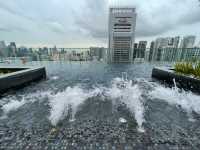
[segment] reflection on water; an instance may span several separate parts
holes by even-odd
[[[1,117],[0,126],[0,139],[3,147],[17,145],[19,149],[29,149],[35,144],[38,149],[72,149],[142,149],[148,148],[161,149],[198,149],[200,142],[200,101],[200,96],[189,92],[181,91],[175,87],[171,89],[152,80],[151,75],[152,68],[156,64],[133,64],[109,65],[101,63],[87,63],[49,62],[35,62],[27,65],[33,66],[38,65],[42,65],[46,66],[48,75],[48,80],[33,84],[23,89],[16,92],[12,91],[6,94],[0,101],[0,113]]]

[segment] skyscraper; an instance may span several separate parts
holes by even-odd
[[[17,48],[15,42],[11,42],[8,46],[9,54],[10,57],[16,57],[17,55]]]
[[[3,57],[8,57],[8,52],[7,47],[4,41],[0,41],[0,56]]]
[[[93,61],[95,59],[100,61],[100,60],[104,59],[104,58],[106,51],[104,47],[90,47],[90,56]]]
[[[157,38],[155,42],[154,47],[152,59],[154,61],[159,61],[160,60],[161,52],[162,48],[164,48],[168,46],[168,38]]]
[[[179,40],[180,38],[178,35],[177,37],[173,37],[159,38],[156,39],[154,48],[153,53],[152,60],[160,61],[161,60],[165,61],[174,60],[177,54],[177,49],[179,44]]]
[[[198,48],[200,48],[200,41],[197,45]]]
[[[138,53],[139,53],[138,57],[140,58],[144,58],[145,57],[145,53],[147,44],[147,41],[139,41],[138,49],[139,49]]]
[[[150,45],[149,59],[149,61],[152,61],[154,48],[155,44],[155,42],[153,40]]]
[[[174,47],[174,48],[178,48],[179,46],[180,41],[180,37],[178,36],[177,35],[174,39],[174,45],[173,43]]]
[[[134,43],[134,47],[133,56],[133,61],[137,56],[138,44],[139,43]]]
[[[196,37],[194,36],[187,36],[183,37],[183,38],[181,42],[180,48],[193,48],[194,46]]]
[[[133,53],[135,38],[136,18],[136,12],[135,8],[123,7],[125,8],[112,7],[109,11],[109,41],[108,58],[108,62],[111,63],[131,63],[133,60]]]
[[[189,56],[187,55],[191,55],[188,53],[193,53],[193,50],[190,48],[194,48],[194,44],[195,44],[196,37],[191,35],[192,36],[187,36],[183,37],[183,38],[180,45],[181,51],[179,54],[178,59],[181,60],[187,60],[185,59]]]

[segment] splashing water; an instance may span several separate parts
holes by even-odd
[[[71,107],[72,111],[72,115],[71,120],[72,121],[76,119],[74,117],[78,107],[81,104],[87,99],[91,97],[95,96],[100,93],[101,93],[101,90],[97,88],[93,90],[89,91],[85,91],[85,90],[78,86],[74,86],[76,87],[69,87],[64,91],[56,94],[51,97],[53,98],[50,98],[50,107],[51,107],[49,119],[53,125],[55,125],[61,120],[65,118],[68,114],[68,111]]]
[[[122,80],[127,81],[128,81],[128,76],[127,72],[122,72]]]
[[[58,80],[59,78],[59,76],[54,76],[49,79],[55,80]]]
[[[121,102],[125,103],[130,110],[134,115],[139,127],[138,130],[142,132],[144,132],[144,130],[142,127],[142,125],[144,121],[144,109],[141,96],[142,95],[142,91],[140,89],[138,85],[134,85],[132,84],[132,80],[126,80],[118,78],[115,78],[112,83],[112,86],[109,90],[108,88],[107,95],[109,96],[113,99],[120,99]]]
[[[9,112],[17,110],[19,108],[25,104],[26,102],[24,98],[20,101],[14,100],[12,100],[8,103],[2,106],[3,111],[5,114],[6,116]]]
[[[77,106],[83,102],[88,96],[81,88],[77,86],[78,87],[72,87],[74,88],[68,87],[65,91],[55,94],[53,97],[50,101],[51,110],[49,119],[53,125],[56,125],[60,119],[61,120],[65,118],[68,110],[71,104],[73,116],[76,110]]]
[[[69,106],[71,106],[72,110],[72,120],[76,119],[74,117],[78,107],[82,103],[89,98],[99,95],[103,98],[102,99],[106,96],[106,97],[110,97],[113,100],[114,104],[116,99],[120,99],[121,102],[125,103],[130,110],[134,115],[139,127],[139,131],[144,131],[142,127],[142,123],[144,122],[144,115],[143,117],[144,110],[141,97],[142,92],[141,91],[138,86],[139,85],[132,85],[132,81],[125,80],[121,78],[115,78],[112,82],[111,87],[108,88],[104,87],[95,88],[88,91],[85,90],[79,86],[71,87],[69,87],[64,91],[56,94],[50,98],[50,107],[51,107],[49,119],[53,125],[56,125],[59,121],[64,119],[68,114]]]
[[[141,95],[142,95],[142,91],[137,84],[133,86],[132,80],[128,80],[127,73],[122,73],[122,78],[114,78],[111,83],[111,87],[106,87],[102,86],[93,88],[94,89],[86,90],[79,86],[72,87],[68,87],[63,91],[56,94],[51,91],[42,92],[44,91],[35,91],[37,92],[22,95],[6,97],[5,102],[1,104],[3,111],[5,115],[12,111],[15,111],[24,105],[28,103],[34,103],[35,101],[42,100],[47,97],[49,101],[50,111],[50,116],[48,117],[52,124],[52,125],[56,125],[59,121],[64,119],[68,114],[71,108],[71,120],[75,119],[74,117],[80,104],[81,104],[86,100],[93,97],[97,96],[101,96],[102,101],[105,97],[109,97],[114,104],[118,100],[126,104],[129,109],[134,115],[139,127],[139,131],[144,131],[142,127],[144,121],[144,109],[142,100]]]
[[[174,87],[176,90],[178,89],[176,83],[175,79],[173,79]]]
[[[150,97],[154,99],[160,99],[165,101],[172,105],[176,105],[180,106],[189,114],[191,114],[193,110],[194,111],[199,114],[200,114],[200,96],[195,94],[191,92],[187,92],[183,90],[181,91],[176,87],[176,83],[174,79],[174,83],[175,87],[171,88],[167,88],[160,85],[156,85],[154,89],[154,90],[149,93]]]
[[[127,123],[127,120],[123,118],[119,118],[119,122],[122,123]]]
[[[1,106],[2,104],[2,109],[4,113],[4,115],[7,115],[9,112],[18,110],[20,107],[27,103],[33,103],[38,100],[42,100],[45,97],[47,97],[51,95],[51,92],[49,91],[41,92],[43,91],[36,91],[35,93],[31,93],[27,95],[12,96],[3,98],[1,101],[2,101]],[[22,100],[19,100],[20,99]]]

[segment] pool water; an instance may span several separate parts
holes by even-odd
[[[170,88],[164,85],[151,78],[151,71],[154,66],[161,66],[165,64],[152,64],[148,63],[138,64],[117,64],[113,65],[95,62],[35,62],[27,65],[39,66],[43,65],[46,66],[48,80],[37,83],[34,83],[29,86],[17,91],[11,91],[5,94],[0,100],[0,148],[4,149],[8,148],[13,149],[92,149],[198,149],[200,145],[200,96],[190,92],[182,91],[176,87]]]

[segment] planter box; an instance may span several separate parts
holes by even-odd
[[[39,81],[37,80],[45,79],[46,77],[46,71],[44,67],[31,68],[15,67],[0,67],[0,70],[3,71],[9,71],[12,73],[7,73],[3,75],[0,76],[0,94],[2,94],[8,91],[9,89],[25,87],[24,86],[34,81]]]
[[[196,78],[189,76],[181,74],[175,73],[173,69],[167,68],[159,68],[155,67],[157,68],[153,68],[152,73],[152,77],[162,81],[169,84],[174,84],[173,79],[175,79],[177,86],[177,87],[182,88],[186,90],[191,90],[191,91],[196,93],[200,93],[200,80]]]

